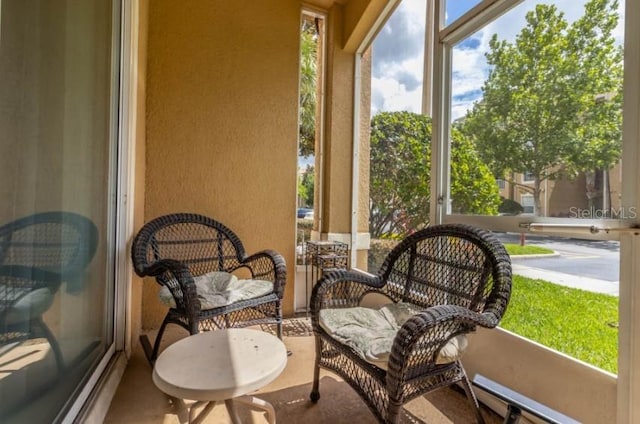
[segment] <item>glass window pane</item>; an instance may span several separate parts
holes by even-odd
[[[545,4],[527,0],[456,44],[452,47],[449,154],[449,213],[463,215],[526,215],[535,222],[535,217],[576,218],[636,218],[637,210],[621,208],[622,106],[622,66],[624,7],[613,1],[550,2]],[[619,242],[586,240],[577,235],[570,237],[551,237],[534,234],[497,233],[511,254],[515,278],[510,304],[501,327],[612,373],[617,373],[619,257]]]
[[[610,1],[585,9],[585,2],[552,2],[543,6],[535,1],[525,1],[485,27],[456,44],[452,51],[451,129],[450,212],[460,214],[493,215],[508,213],[525,206],[519,199],[534,203],[525,205],[535,216],[574,218],[632,217],[633,211],[623,211],[621,207],[621,186],[622,62],[624,7]],[[506,189],[496,190],[495,179],[505,180]],[[476,181],[470,191],[464,179],[471,176]],[[468,152],[465,157],[459,150],[461,145]]]
[[[459,18],[475,6],[481,2],[481,0],[445,0],[445,25],[448,25],[453,22]]]
[[[536,235],[522,237],[518,234],[496,233],[497,237],[506,245],[511,255],[514,274],[512,296],[508,309],[500,325],[503,328],[612,373],[617,374],[618,341],[619,241],[598,241]]]
[[[76,390],[113,342],[113,300],[114,296],[112,248],[114,181],[114,94],[118,89],[111,75],[114,69],[112,43],[112,0],[96,0],[64,3],[37,0],[28,2],[4,0],[0,5],[0,226],[0,400],[0,421],[4,423],[52,422],[63,414]]]
[[[369,157],[369,232],[371,236],[371,246],[368,256],[368,272],[376,272],[385,256],[400,238],[429,223],[429,206],[431,119],[421,114],[426,5],[426,0],[403,0],[374,40],[370,50],[371,76],[362,76],[371,81],[371,119],[366,128],[370,148]]]

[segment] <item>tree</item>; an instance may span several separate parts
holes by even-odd
[[[300,177],[298,183],[298,187],[299,205],[312,208],[314,204],[314,183],[315,171],[314,166],[309,165],[305,170]]]
[[[299,121],[299,155],[306,157],[314,154],[315,146],[317,90],[317,32],[315,22],[307,19],[302,20],[301,41],[300,90]]]
[[[430,187],[430,163],[431,119],[425,116],[409,112],[383,112],[374,116],[371,123],[370,184],[370,232],[372,237],[404,236],[416,229],[423,227],[429,223]],[[452,207],[455,212],[468,213],[496,214],[500,199],[496,183],[488,168],[480,160],[471,141],[455,129],[452,133],[451,187]]]
[[[467,214],[497,215],[501,201],[496,180],[485,163],[482,162],[475,147],[470,139],[456,129],[452,129],[451,142],[450,178],[451,182],[451,209],[453,213]]]
[[[485,55],[492,68],[482,89],[483,97],[463,119],[460,127],[475,143],[484,162],[488,164],[496,177],[517,185],[509,176],[529,172],[534,176],[534,187],[520,186],[534,195],[534,213],[539,214],[542,189],[544,180],[575,176],[579,173],[611,168],[619,159],[621,146],[621,110],[622,52],[611,34],[618,21],[616,0],[591,0],[585,6],[585,15],[570,26],[555,6],[539,4],[526,15],[526,25],[512,44],[493,35],[489,43],[490,51]]]
[[[300,44],[300,65],[299,122],[299,137],[298,156],[308,157],[314,154],[315,150],[316,120],[317,94],[318,41],[317,21],[305,17],[302,21]],[[298,204],[313,208],[314,198],[314,166],[308,166],[298,180]]]

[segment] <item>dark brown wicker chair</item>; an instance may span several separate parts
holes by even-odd
[[[66,367],[64,358],[55,336],[45,323],[42,317],[52,304],[55,296],[62,283],[66,283],[66,290],[72,293],[82,289],[85,281],[84,275],[85,269],[92,259],[97,248],[98,232],[93,222],[83,216],[68,212],[44,212],[19,219],[0,227],[0,347],[10,347],[14,343],[37,337],[45,337],[49,343],[61,373]]]
[[[335,271],[325,274],[313,289],[311,300],[312,324],[316,339],[316,357],[313,388],[310,397],[316,403],[319,399],[319,368],[323,367],[340,375],[365,401],[381,423],[398,423],[403,405],[414,398],[439,388],[461,382],[474,409],[478,422],[483,422],[478,403],[460,360],[456,358],[451,362],[436,361],[441,350],[450,340],[474,330],[478,325],[488,328],[497,326],[506,309],[510,297],[511,283],[511,261],[503,246],[491,233],[464,225],[435,225],[410,235],[391,251],[376,276],[354,271]],[[390,340],[391,347],[386,366],[375,365],[365,359],[360,352],[331,336],[320,321],[321,311],[331,309],[330,313],[339,313],[336,309],[357,307],[369,293],[381,293],[393,303],[403,302],[419,310],[404,323]]]
[[[277,336],[282,339],[282,315],[281,302],[284,294],[286,271],[284,257],[272,250],[266,250],[247,256],[243,245],[234,232],[216,220],[201,215],[186,213],[177,213],[159,217],[145,224],[134,239],[132,246],[132,256],[136,274],[142,277],[155,277],[157,283],[168,288],[176,306],[170,308],[159,330],[152,351],[146,334],[139,337],[149,361],[153,363],[157,357],[160,344],[166,325],[170,323],[180,325],[193,335],[201,331],[233,327],[241,327],[259,324],[277,324]],[[273,282],[273,291],[261,296],[210,309],[202,309],[193,278],[213,272],[231,272],[246,269],[253,279]]]

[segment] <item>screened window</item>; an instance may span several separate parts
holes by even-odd
[[[483,5],[447,30],[446,24],[440,27],[437,57],[441,60],[442,100],[434,102],[435,122],[443,122],[435,136],[445,164],[436,186],[445,200],[436,204],[443,221],[464,222],[492,229],[511,252],[515,276],[511,303],[501,327],[616,374],[618,341],[617,324],[619,244],[615,233],[591,229],[626,224],[606,219],[623,206],[621,162],[623,157],[622,118],[624,6],[612,1],[543,2],[526,0]],[[567,310],[584,311],[580,320],[563,318],[574,315]],[[542,255],[539,260],[521,259],[533,255]],[[506,182],[509,189],[500,190],[499,181]],[[460,145],[465,146],[466,155],[460,156]]]

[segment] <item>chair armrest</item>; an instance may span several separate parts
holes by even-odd
[[[380,292],[380,288],[384,287],[384,281],[379,277],[356,270],[336,270],[325,273],[317,282],[313,288],[310,300],[311,316],[314,327],[318,326],[319,313],[321,309],[336,308],[346,308],[358,306],[365,295],[369,293]]]
[[[135,267],[134,266],[134,270],[139,277],[156,277],[161,275],[169,270],[173,269],[177,270],[184,266],[180,261],[169,259],[164,259],[153,262],[146,267],[139,265]]]
[[[414,378],[431,370],[436,367],[436,359],[441,349],[449,340],[458,335],[473,332],[478,325],[483,327],[492,328],[498,324],[497,319],[491,314],[481,314],[456,305],[438,305],[429,308],[413,316],[402,325],[395,338],[392,347],[389,362],[387,382],[393,386],[400,387],[404,381]]]
[[[190,318],[191,324],[195,323],[197,330],[197,318],[200,314],[201,306],[196,289],[195,283],[189,269],[186,265],[179,261],[171,259],[164,259],[155,262],[148,267],[135,271],[141,277],[155,277],[158,283],[167,287],[173,296],[178,309],[184,309]],[[176,281],[178,285],[172,284],[164,284],[160,279],[164,274],[165,276],[162,280]],[[169,273],[169,278],[165,275]]]
[[[284,288],[286,281],[286,275],[287,273],[285,260],[282,255],[273,250],[267,249],[253,254],[244,258],[238,268],[245,267],[251,270],[252,278],[274,282],[274,290],[281,300],[284,295]]]
[[[32,291],[44,288],[50,290],[52,294],[56,293],[63,279],[60,274],[34,267],[19,265],[4,265],[0,267],[0,279],[1,283],[0,288],[1,292],[0,297],[0,312],[4,311]],[[4,322],[4,314],[2,318]]]

